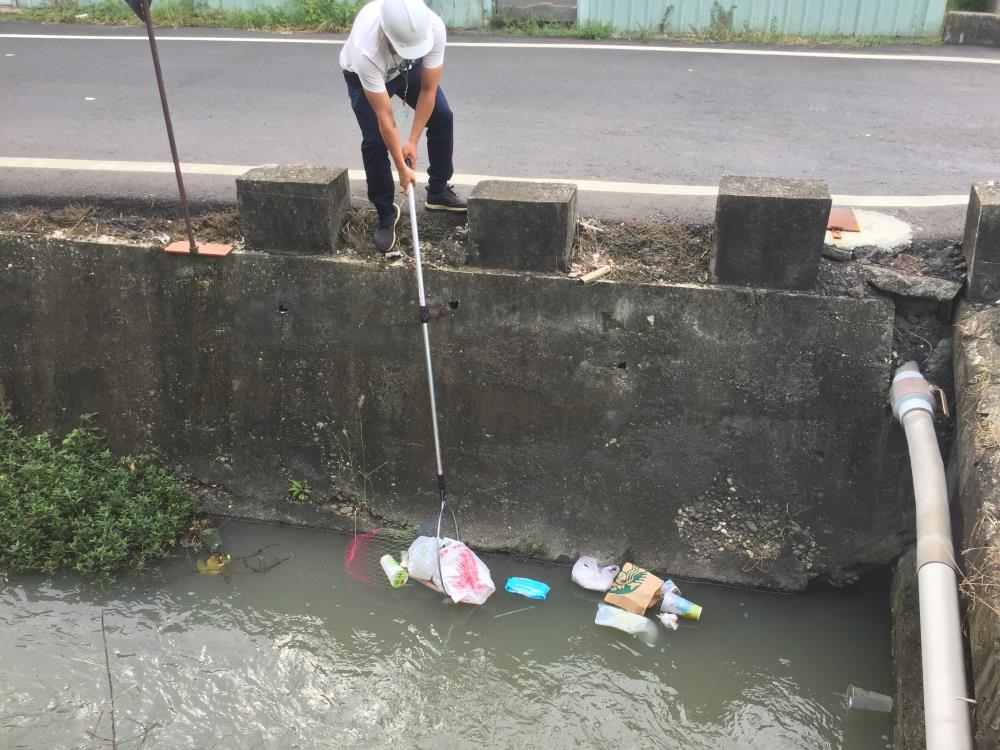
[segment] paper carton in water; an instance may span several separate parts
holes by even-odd
[[[645,614],[646,610],[658,602],[662,597],[663,580],[631,563],[625,563],[603,601],[636,614]]]

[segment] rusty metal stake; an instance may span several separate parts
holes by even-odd
[[[187,198],[183,182],[179,159],[172,126],[155,38],[151,16],[149,0],[141,0],[142,4],[143,16],[148,34],[160,99],[161,103],[179,191],[181,212],[184,219],[189,245],[189,254],[198,254],[198,248],[194,237]]]

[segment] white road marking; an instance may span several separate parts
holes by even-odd
[[[455,174],[450,182],[456,185],[472,187],[484,180],[500,180],[520,182],[542,181],[572,183],[581,191],[678,197],[715,197],[718,191],[716,186],[679,185],[571,179],[554,177],[512,177],[466,174]],[[10,157],[0,157],[0,168],[19,169],[116,172],[173,174],[172,162],[154,162]],[[833,201],[839,205],[866,208],[925,208],[963,206],[968,204],[968,195],[936,195],[885,196],[875,195],[833,195]],[[182,171],[188,175],[238,176],[257,165],[234,165],[203,163],[182,163]],[[350,179],[360,181],[366,178],[363,170],[352,169],[348,171]],[[421,173],[417,177],[426,182],[427,176]]]
[[[520,42],[495,42],[449,42],[448,47],[510,49],[577,50],[662,53],[700,54],[743,56],[807,58],[880,61],[928,62],[982,65],[1000,65],[1000,58],[939,55],[845,52],[806,50],[746,49],[687,46]],[[345,40],[324,38],[318,39],[298,36],[276,37],[178,36],[164,35],[155,37],[158,42],[214,42],[233,43],[343,45]],[[0,38],[25,39],[103,41],[147,41],[147,36],[98,34],[90,35],[56,34],[25,34],[3,33]]]

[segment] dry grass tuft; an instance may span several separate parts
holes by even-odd
[[[984,607],[1000,618],[1000,545],[992,544],[986,546],[974,547],[963,551],[965,574],[960,584],[960,589],[969,601],[970,612],[978,607]],[[973,532],[971,538],[992,541],[1000,540],[1000,508],[983,506],[982,515]]]
[[[349,213],[341,229],[341,237],[345,248],[354,254],[364,258],[375,258],[379,256],[372,242],[372,236],[378,225],[378,216],[376,211],[370,207],[353,210]]]
[[[73,203],[53,208],[27,207],[0,209],[0,231],[6,231],[47,234],[83,239],[106,235],[132,241],[159,242],[182,239],[186,236],[183,222],[172,210],[169,217],[166,213],[150,211],[120,210],[110,206],[97,207]],[[238,211],[194,211],[192,215],[193,226],[197,240],[209,242],[236,242],[244,237]]]
[[[48,211],[47,217],[48,221],[61,229],[65,230],[67,234],[72,234],[85,220],[89,218],[94,211],[93,206],[86,206],[79,204],[71,204]]]
[[[468,229],[465,216],[461,214],[427,213],[419,215],[419,230],[422,258],[427,266],[458,267],[466,264],[468,255],[467,243]],[[340,232],[345,251],[360,258],[382,260],[382,255],[376,251],[371,237],[378,225],[377,211],[368,206],[351,210]],[[412,260],[413,244],[409,218],[404,211],[397,226],[397,244],[394,249],[400,251],[406,260]]]
[[[244,234],[239,212],[234,210],[222,212],[211,212],[194,216],[192,222],[195,235],[198,241],[211,242],[233,242],[243,238]],[[183,235],[183,221],[177,221],[178,229]]]
[[[578,236],[571,258],[571,271],[583,274],[605,265],[613,265],[612,279],[634,283],[705,283],[708,279],[711,238],[708,232],[699,233],[681,225],[638,221],[605,224],[593,219],[582,219],[578,224]]]

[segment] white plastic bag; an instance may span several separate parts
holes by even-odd
[[[440,575],[436,567],[432,575],[433,582],[447,594],[454,602],[481,605],[494,593],[495,589],[488,567],[462,542],[446,538],[442,540],[440,554]]]
[[[595,624],[614,628],[630,634],[641,634],[651,638],[655,638],[656,632],[655,624],[645,616],[631,613],[614,606],[599,603],[595,620]]]
[[[620,570],[619,566],[612,566],[602,567],[596,557],[582,556],[575,563],[572,570],[572,580],[577,584],[586,589],[602,592],[607,592],[611,587]]]
[[[656,615],[662,624],[669,629],[676,631],[678,628],[678,616],[674,614],[664,612]]]
[[[406,563],[406,567],[410,577],[423,580],[430,580],[438,574],[437,551],[437,541],[435,537],[420,536],[409,546]]]

